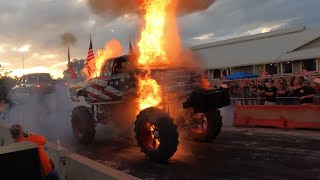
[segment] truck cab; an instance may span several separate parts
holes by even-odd
[[[126,55],[118,57],[109,59],[104,62],[101,67],[99,76],[88,80],[84,85],[82,90],[78,88],[76,91],[71,89],[70,91],[72,100],[77,102],[80,100],[75,96],[84,95],[87,102],[94,103],[106,103],[104,104],[121,102],[124,97],[128,94],[128,92],[135,88],[135,80],[133,71],[130,70],[132,65],[129,61],[129,57]]]

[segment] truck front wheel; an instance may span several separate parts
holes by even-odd
[[[74,108],[71,115],[72,119],[71,121],[72,125],[73,131],[78,141],[82,144],[91,144],[93,141],[95,134],[95,123],[93,117],[91,113],[86,107],[82,106],[77,106],[79,107]]]
[[[158,162],[165,161],[169,159],[173,156],[177,149],[179,143],[178,138],[179,135],[177,131],[177,126],[173,122],[172,118],[170,118],[168,114],[161,110],[156,108],[149,108],[140,112],[135,122],[135,127],[134,129],[135,133],[135,137],[137,141],[138,145],[143,153],[152,160]]]

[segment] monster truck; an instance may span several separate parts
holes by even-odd
[[[85,100],[86,105],[74,108],[72,115],[72,125],[74,133],[79,142],[87,145],[93,141],[95,134],[95,128],[98,123],[106,124],[111,121],[117,122],[121,121],[126,123],[131,122],[135,119],[134,126],[135,137],[138,145],[141,149],[151,160],[158,161],[164,161],[169,159],[173,156],[177,149],[179,132],[187,131],[191,138],[197,141],[206,142],[212,141],[220,133],[222,126],[222,118],[218,109],[230,105],[229,93],[228,89],[203,89],[200,84],[203,73],[196,69],[185,69],[181,68],[163,69],[151,69],[151,78],[155,79],[161,87],[163,101],[159,107],[151,107],[143,110],[137,113],[137,75],[142,76],[145,74],[145,70],[134,68],[128,55],[118,57],[106,60],[102,66],[101,71],[99,76],[88,80],[80,86],[74,86],[70,88],[71,99],[75,102],[80,102],[79,97]]]

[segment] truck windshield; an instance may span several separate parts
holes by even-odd
[[[105,64],[105,65],[102,72],[102,76],[110,76],[112,73],[113,72],[109,70],[112,69],[113,64],[113,60],[108,60]]]
[[[27,79],[27,83],[37,83],[38,80],[36,76],[29,76]]]

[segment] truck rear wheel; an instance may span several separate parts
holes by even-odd
[[[219,134],[221,131],[222,125],[223,125],[222,121],[222,117],[220,115],[219,111],[214,111],[216,112],[200,113],[195,114],[196,118],[202,121],[202,122],[194,127],[189,129],[189,136],[196,141],[205,142],[210,142],[216,138]]]
[[[173,156],[177,149],[179,143],[178,138],[179,135],[177,131],[177,126],[173,122],[172,118],[170,118],[168,114],[161,110],[156,108],[149,108],[140,112],[135,122],[135,127],[134,129],[135,133],[135,137],[137,141],[138,145],[143,153],[152,160],[158,162],[165,161],[169,159]]]
[[[76,137],[81,144],[91,144],[93,141],[95,134],[95,123],[93,117],[91,113],[86,107],[82,106],[79,106],[73,109],[71,117],[72,117],[72,121],[71,119],[73,131]]]

